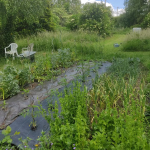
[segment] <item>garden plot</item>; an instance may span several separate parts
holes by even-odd
[[[7,100],[6,108],[0,110],[0,125],[1,129],[5,128],[7,125],[11,124],[10,126],[12,129],[12,134],[16,132],[16,129],[21,134],[13,137],[13,142],[16,146],[20,143],[17,138],[21,137],[24,138],[29,137],[33,139],[30,143],[31,148],[36,142],[37,137],[40,135],[42,130],[44,131],[48,131],[49,127],[49,125],[43,117],[37,117],[36,120],[38,127],[36,131],[34,131],[30,130],[29,125],[32,119],[33,118],[29,117],[23,118],[23,116],[18,117],[23,109],[29,108],[27,107],[32,104],[37,104],[39,100],[40,101],[44,100],[42,103],[43,108],[44,108],[48,107],[48,103],[53,100],[53,104],[57,99],[58,101],[58,97],[48,97],[49,94],[50,94],[50,90],[57,90],[57,88],[59,93],[60,93],[64,90],[65,86],[72,86],[72,82],[69,81],[79,81],[83,83],[83,85],[86,85],[89,89],[92,88],[92,79],[95,79],[96,73],[97,70],[99,75],[105,73],[107,68],[112,64],[108,62],[101,63],[97,62],[95,64],[91,62],[89,63],[81,64],[81,65],[64,70],[64,73],[56,78],[56,80],[47,81],[42,85],[37,86],[36,88],[30,91],[27,95],[29,97],[25,98],[21,93]],[[0,135],[0,140],[4,139],[2,134],[0,134]],[[60,110],[60,105],[59,107],[59,112]],[[47,96],[48,98],[46,99]]]

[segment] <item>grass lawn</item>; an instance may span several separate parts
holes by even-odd
[[[145,67],[149,70],[150,70],[150,51],[144,51],[146,52],[141,51],[133,52],[126,52],[122,51],[122,45],[125,40],[126,39],[126,35],[116,34],[114,36],[107,38],[104,40],[103,39],[104,47],[104,52],[103,50],[104,55],[104,59],[108,60],[112,60],[113,57],[118,58],[132,57],[136,57],[140,58],[140,59]],[[120,44],[120,45],[120,47],[114,47],[113,44],[116,43]],[[121,44],[119,43],[123,43]]]

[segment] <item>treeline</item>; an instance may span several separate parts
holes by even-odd
[[[15,0],[9,1],[11,0],[0,0],[0,44],[2,49],[0,51],[3,56],[3,48],[14,41],[14,38],[21,35],[25,36],[33,34],[36,34],[45,30],[48,31],[54,31],[63,28],[71,30],[85,30],[94,31],[105,38],[106,35],[110,35],[112,27],[112,19],[113,19],[112,15],[111,8],[99,3],[87,3],[83,5],[81,4],[81,0],[27,0],[21,1]]]
[[[124,1],[125,9],[125,13],[120,15],[119,17],[115,17],[114,22],[116,27],[125,27],[123,28],[130,27],[137,27],[148,28],[150,25],[150,1],[148,0],[126,0]]]

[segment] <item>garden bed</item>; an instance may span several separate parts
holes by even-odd
[[[45,81],[43,85],[39,85],[33,89],[28,93],[28,97],[26,100],[21,93],[7,100],[6,110],[0,110],[0,114],[2,114],[0,117],[0,122],[1,130],[5,127],[10,124],[10,126],[12,129],[12,134],[16,132],[16,129],[21,134],[13,137],[13,144],[17,145],[20,143],[18,139],[19,137],[23,137],[24,138],[29,137],[33,139],[29,144],[32,148],[36,141],[37,137],[40,136],[42,130],[44,131],[48,131],[49,129],[49,125],[45,119],[41,116],[36,118],[36,123],[37,121],[38,126],[36,131],[31,131],[29,127],[30,121],[31,123],[32,118],[30,117],[23,118],[23,116],[19,116],[22,110],[28,108],[28,106],[32,104],[37,104],[39,100],[44,108],[47,109],[48,105],[48,103],[52,101],[53,99],[53,103],[58,100],[57,96],[55,97],[48,97],[50,93],[51,94],[50,90],[54,90],[54,91],[58,89],[59,94],[60,93],[64,91],[65,86],[72,86],[72,82],[69,81],[79,81],[83,83],[83,85],[86,85],[89,89],[92,88],[92,79],[95,79],[96,74],[95,70],[96,68],[94,67],[97,67],[99,75],[104,73],[106,72],[106,68],[110,66],[112,64],[108,62],[103,63],[95,62],[97,63],[95,63],[91,62],[87,64],[87,63],[83,66],[81,65],[79,66],[66,69],[64,73],[57,77],[56,80],[46,81]],[[87,75],[84,82],[81,81],[83,81],[82,70],[84,66],[84,73],[86,69]],[[67,84],[60,84],[62,78],[63,79],[65,78]],[[0,134],[0,141],[3,137],[2,133]],[[59,104],[59,111],[61,109]]]

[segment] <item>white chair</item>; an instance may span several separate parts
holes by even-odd
[[[15,52],[18,57],[18,52],[17,51],[18,45],[16,43],[12,43],[8,46],[9,47],[5,47],[5,57],[7,57],[7,54],[13,55],[13,60],[14,58],[14,53],[15,55]],[[10,51],[6,51],[7,48],[9,48],[10,46]]]
[[[32,43],[30,44],[29,45],[27,48],[22,48],[22,52],[23,54],[25,50],[26,51],[33,52],[33,48],[34,44]]]

